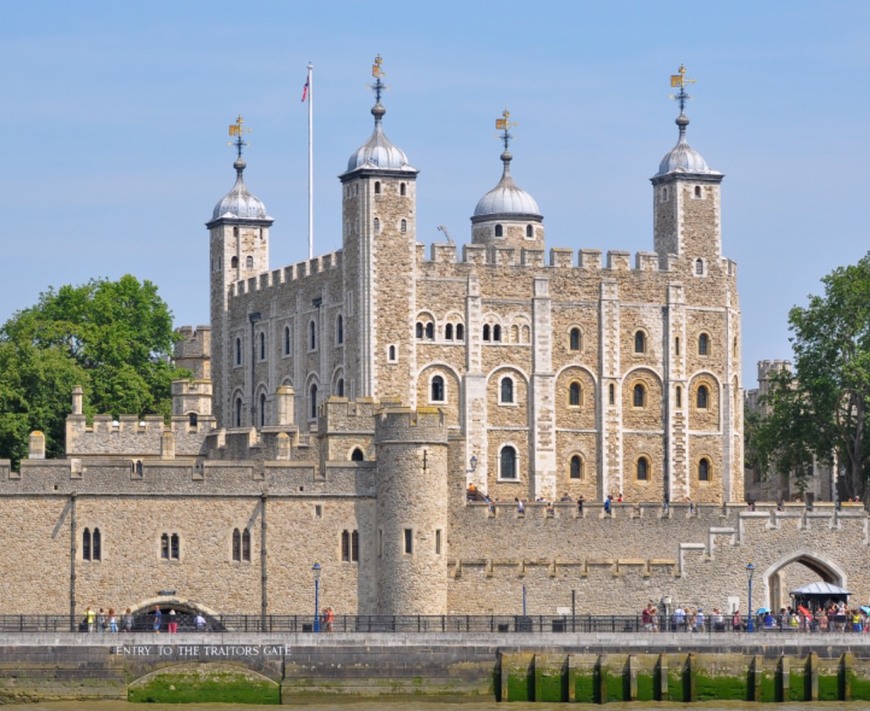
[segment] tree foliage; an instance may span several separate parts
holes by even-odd
[[[29,434],[33,429],[45,432],[48,456],[63,456],[65,419],[70,410],[72,386],[81,385],[85,390],[84,408],[86,413],[135,414],[171,414],[171,381],[187,374],[172,365],[170,359],[176,335],[173,330],[171,313],[152,282],[140,282],[130,274],[114,281],[99,278],[81,286],[66,285],[43,293],[36,305],[15,314],[0,330],[0,457],[9,457],[15,463],[26,454]]]
[[[769,414],[762,420],[754,424],[749,435],[752,450],[762,466],[775,466],[782,472],[805,473],[815,456],[818,460],[836,464],[843,475],[840,480],[841,496],[865,498],[870,467],[870,438],[868,434],[868,399],[870,395],[870,253],[856,264],[836,269],[822,279],[824,296],[811,295],[805,308],[795,307],[788,313],[794,357],[794,370],[773,374],[770,391],[763,403]]]

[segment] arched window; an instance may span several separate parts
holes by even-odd
[[[237,366],[242,364],[242,344],[240,338],[235,338],[235,363]]]
[[[436,375],[431,379],[430,394],[430,400],[433,402],[445,402],[445,393],[444,380],[442,376]]]
[[[197,427],[198,423],[198,414],[194,412],[188,414],[189,422],[189,427],[193,428]]]
[[[583,463],[581,457],[578,455],[573,455],[570,460],[570,468],[569,475],[571,479],[582,479],[583,471]]]
[[[581,384],[575,381],[570,383],[569,388],[569,406],[578,407],[581,405],[582,395]]]
[[[494,324],[492,331],[493,337],[493,341],[500,342],[501,340],[501,328],[499,324]]]
[[[264,427],[266,423],[266,397],[265,393],[261,393],[259,397],[259,426]]]
[[[483,329],[483,340],[486,341],[490,341],[491,339],[490,333],[491,329],[489,324],[484,324]]]
[[[512,378],[508,377],[504,377],[501,381],[500,386],[500,402],[504,404],[509,404],[514,402],[514,384]]]
[[[698,354],[702,356],[708,355],[709,353],[710,340],[708,334],[704,333],[700,333],[698,341]]]
[[[336,384],[336,395],[340,397],[344,397],[345,393],[344,380],[343,378],[339,378]]]
[[[707,409],[709,405],[709,391],[706,385],[700,385],[697,390],[696,399],[696,405],[698,409]]]
[[[397,358],[396,351],[396,345],[390,345],[388,349],[388,360],[391,362],[396,362]]]
[[[457,323],[455,330],[456,336],[456,340],[464,340],[464,327],[462,323]]]
[[[242,401],[240,397],[237,397],[235,403],[235,416],[234,418],[236,427],[241,427],[242,421]]]
[[[581,348],[581,332],[579,328],[575,327],[570,330],[569,335],[569,350],[574,351],[579,351]]]
[[[641,408],[645,406],[646,394],[646,390],[643,384],[638,383],[634,385],[633,392],[633,406],[636,407]]]
[[[638,481],[649,481],[649,462],[647,458],[642,456],[638,458],[636,465],[636,477]]]
[[[285,326],[284,331],[284,355],[290,355],[291,351],[291,332],[289,326]]]
[[[519,325],[513,324],[510,328],[510,342],[515,343],[520,343],[520,336]]]
[[[173,533],[170,537],[170,559],[175,560],[180,560],[180,539],[179,534]]]
[[[424,329],[423,323],[418,321],[416,324],[416,328],[415,331],[417,339],[423,339]]]
[[[82,556],[83,560],[92,560],[92,538],[90,529],[86,527],[83,532],[82,537]]]
[[[265,333],[261,332],[259,335],[259,358],[261,361],[266,359],[266,342]]]
[[[399,187],[400,192],[400,196],[406,196],[406,191],[407,193],[406,187],[406,183],[402,182]]]
[[[165,559],[169,559],[170,555],[169,542],[169,536],[166,532],[161,535],[161,558]]]
[[[254,265],[254,261],[253,256],[249,255],[246,258],[246,269],[251,270],[253,269]]]
[[[501,451],[499,460],[500,466],[499,476],[503,479],[517,479],[517,454],[515,449],[511,446],[504,446]]]
[[[667,187],[663,187],[661,193],[661,197],[662,201],[667,201],[668,199],[668,189]]]
[[[704,263],[702,258],[698,258],[695,263],[695,273],[700,276],[704,274]]]
[[[702,482],[710,482],[710,461],[706,458],[702,458],[698,464],[698,480]]]
[[[403,235],[407,232],[407,221],[403,218],[400,223],[400,231]]]
[[[251,562],[251,534],[249,529],[246,527],[242,533],[241,542],[241,560],[247,562]]]
[[[238,268],[238,257],[234,255],[231,259],[231,268],[236,269]]]
[[[445,340],[453,340],[453,325],[448,322],[445,326]]]
[[[317,401],[318,389],[316,384],[312,383],[310,387],[310,419],[316,419],[317,415]]]
[[[234,226],[233,229],[233,236],[234,238],[238,238],[239,234],[239,230],[238,226]]]
[[[530,224],[526,226],[526,238],[533,238],[534,234],[532,224],[531,226]]]
[[[694,197],[699,198],[703,197],[702,196],[702,191],[700,186],[695,186],[694,189]]]
[[[523,343],[528,343],[530,340],[530,327],[527,325],[523,325],[521,331],[521,337]]]
[[[380,194],[381,192],[381,185],[380,181],[375,181],[374,186],[374,193],[376,194]]]
[[[373,223],[375,235],[380,233],[380,222],[379,218],[375,218]]]
[[[336,341],[337,345],[342,345],[344,341],[343,324],[343,318],[341,314],[339,314],[336,319]]]
[[[646,337],[644,332],[639,330],[640,331],[636,331],[634,338],[634,353],[645,353],[646,349]]]
[[[232,536],[232,561],[241,561],[241,534],[239,528],[234,528]]]
[[[428,322],[425,327],[426,339],[430,340],[434,340],[434,334],[435,328],[434,323]]]
[[[364,461],[364,455],[362,450],[358,447],[353,450],[351,457],[351,461]]]
[[[494,228],[494,236],[497,237],[503,237],[503,226],[500,224],[496,224]]]
[[[309,324],[309,350],[315,350],[317,345],[316,330],[316,325],[313,319]]]

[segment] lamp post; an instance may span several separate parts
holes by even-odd
[[[316,561],[312,567],[312,572],[314,580],[314,609],[313,632],[320,632],[319,601],[319,587],[321,571],[321,565]]]
[[[746,567],[748,575],[748,617],[747,632],[754,632],[754,616],[752,606],[752,588],[753,576],[755,567],[753,563],[749,563]]]

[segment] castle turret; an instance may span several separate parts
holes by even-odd
[[[411,326],[414,322],[416,245],[416,178],[418,171],[409,164],[405,153],[390,142],[383,130],[383,118],[386,112],[380,100],[384,87],[381,77],[381,58],[377,57],[373,66],[375,104],[371,111],[374,118],[374,128],[369,140],[350,156],[346,172],[339,176],[343,186],[343,260],[347,324],[345,360],[350,381],[347,393],[350,398],[373,396],[383,400],[407,401],[406,383],[413,381],[413,348]]]
[[[436,408],[425,408],[415,412],[407,409],[389,409],[377,418],[375,439],[377,463],[376,546],[378,574],[377,614],[394,615],[442,615],[447,608],[447,590],[448,430],[444,417]]]
[[[227,387],[233,354],[230,345],[230,335],[227,331],[227,312],[229,288],[232,284],[269,270],[269,229],[273,222],[262,201],[251,194],[244,182],[243,175],[246,164],[242,157],[242,149],[246,144],[243,140],[243,121],[240,115],[236,122],[230,126],[230,135],[236,136],[237,157],[234,163],[236,181],[232,188],[214,207],[212,219],[206,225],[210,233],[210,299],[212,342],[212,359],[221,366],[216,370],[219,374],[214,383],[214,413],[220,426],[230,426],[236,424],[228,421],[230,414]]]
[[[509,112],[505,110],[502,118],[496,120],[496,128],[503,130],[502,137],[504,149],[501,155],[503,166],[503,173],[499,183],[479,200],[472,218],[472,243],[531,249],[544,249],[544,229],[538,204],[530,194],[518,187],[510,173],[510,165],[512,158],[509,148],[511,138],[509,116]]]
[[[655,249],[663,265],[667,263],[667,255],[676,255],[682,258],[681,262],[701,277],[711,261],[721,257],[721,203],[720,186],[724,175],[709,168],[703,157],[688,144],[686,136],[689,120],[684,112],[685,104],[690,97],[685,90],[685,68],[681,65],[679,74],[672,76],[672,85],[681,89],[675,97],[680,103],[680,113],[676,120],[679,131],[678,142],[662,159],[657,173],[651,180],[654,190],[654,235]]]

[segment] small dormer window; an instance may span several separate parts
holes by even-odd
[[[534,237],[534,235],[533,226],[530,224],[526,226],[526,238],[530,239]]]
[[[702,190],[700,186],[695,186],[694,189],[694,197],[697,198],[702,198]]]
[[[376,194],[380,194],[381,192],[381,185],[380,181],[375,181],[374,186],[374,193]]]
[[[498,238],[499,238],[503,237],[503,226],[500,224],[496,224],[494,228],[494,236]]]

